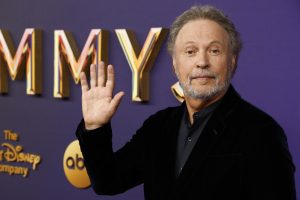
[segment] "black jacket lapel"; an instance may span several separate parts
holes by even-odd
[[[176,157],[177,139],[178,131],[185,107],[185,103],[183,103],[178,109],[174,110],[170,117],[169,118],[166,126],[165,133],[163,140],[164,141],[163,148],[164,150],[160,152],[159,158],[160,156],[161,158],[162,159],[158,159],[163,163],[160,163],[161,169],[160,175],[160,179],[164,182],[163,185],[167,186],[171,188],[172,188],[175,180],[175,165]]]

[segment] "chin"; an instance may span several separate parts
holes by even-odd
[[[197,99],[208,100],[213,98],[219,95],[223,92],[225,88],[224,87],[216,86],[207,85],[207,86],[196,87],[192,87],[186,88],[185,95],[186,95],[192,98]]]

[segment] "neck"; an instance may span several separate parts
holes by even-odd
[[[192,98],[188,96],[185,97],[186,104],[188,112],[190,122],[192,125],[194,121],[193,116],[193,114],[202,110],[220,99],[224,96],[227,90],[224,91],[218,95],[210,99],[198,99]]]

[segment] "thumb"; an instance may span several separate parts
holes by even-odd
[[[122,97],[126,94],[122,91],[120,92],[119,92],[115,95],[111,101],[112,107],[116,110],[120,103],[122,99]]]

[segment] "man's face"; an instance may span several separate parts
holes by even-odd
[[[183,26],[179,32],[175,41],[172,58],[173,58],[173,64],[176,74],[183,89],[185,95],[193,98],[206,100],[218,97],[226,91],[230,83],[232,72],[234,71],[235,61],[235,57],[231,53],[229,36],[225,29],[223,29],[220,25],[213,21],[204,19],[200,19],[198,20],[190,21]]]

